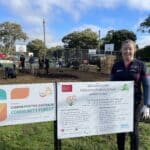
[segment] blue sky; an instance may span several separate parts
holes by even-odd
[[[26,32],[30,40],[38,38],[43,40],[43,28],[42,24],[43,18],[45,18],[46,36],[46,45],[49,47],[53,46],[62,45],[61,39],[66,35],[72,32],[77,31],[81,31],[86,28],[90,28],[94,31],[98,33],[99,29],[101,32],[101,37],[104,37],[108,31],[114,29],[114,30],[127,29],[134,32],[137,36],[137,43],[139,47],[143,47],[146,45],[150,45],[150,34],[143,33],[137,32],[137,30],[140,24],[150,13],[150,0],[125,0],[127,1],[119,0],[0,0],[0,23],[7,21],[18,23],[22,26],[24,32]]]

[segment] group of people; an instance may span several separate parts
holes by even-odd
[[[39,69],[45,69],[46,70],[46,74],[50,73],[49,72],[49,60],[46,56],[44,59],[44,55],[43,57],[40,57],[39,60]]]
[[[42,57],[39,57],[39,62],[38,60],[39,68],[40,69],[45,69],[47,75],[49,72],[49,60],[46,56],[45,59],[43,55]],[[30,55],[29,59],[29,63],[30,67],[29,65],[30,69],[30,72],[34,74],[34,66],[35,60],[33,55]],[[26,56],[22,55],[20,57],[20,66],[21,70],[24,70],[25,68],[25,57]]]
[[[23,70],[24,72],[25,66],[25,56],[22,54],[20,57],[20,62],[19,66],[22,72]],[[34,59],[33,55],[30,55],[29,59],[30,71],[32,74],[34,70],[33,71],[34,67],[33,65],[34,63]]]

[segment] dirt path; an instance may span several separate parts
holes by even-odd
[[[51,70],[51,72],[47,75],[34,76],[28,73],[19,73],[17,76],[17,78],[9,79],[3,79],[1,76],[0,80],[0,84],[9,84],[26,83],[39,83],[54,82],[58,82],[81,81],[103,81],[108,80],[108,75],[101,74],[98,72],[99,73],[89,72],[83,72],[76,70],[62,70],[64,71],[56,70]]]

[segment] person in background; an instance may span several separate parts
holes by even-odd
[[[150,117],[150,108],[148,108],[148,106],[150,103],[150,79],[149,81],[147,80],[146,69],[144,62],[134,58],[134,55],[136,51],[136,45],[134,41],[130,40],[125,40],[122,44],[121,48],[122,60],[119,61],[114,64],[111,71],[111,81],[134,81],[134,125],[133,132],[130,133],[131,142],[130,143],[130,149],[133,150],[139,150],[139,124],[141,113],[145,119]],[[125,148],[125,133],[120,133],[118,134],[117,135],[117,142],[118,150],[124,150]],[[142,96],[144,96],[144,103],[143,107],[141,107],[142,101]],[[144,93],[142,95],[142,91],[141,86],[143,86],[143,91]]]
[[[34,59],[33,55],[30,55],[29,60],[30,67],[30,71],[33,75],[34,73]]]
[[[25,58],[23,54],[20,56],[20,62],[21,70],[24,70],[25,66]]]
[[[59,68],[62,68],[62,60],[60,59],[58,63],[59,64]]]
[[[43,69],[44,67],[44,55],[43,57],[39,57],[39,69]]]
[[[46,56],[45,61],[45,67],[46,73],[48,76],[49,70],[49,60]]]
[[[15,58],[12,58],[13,65],[13,69],[16,70],[16,67]]]

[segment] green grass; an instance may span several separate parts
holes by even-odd
[[[147,68],[147,72],[150,73],[150,62],[147,62],[146,64]]]
[[[146,64],[149,68],[150,66],[150,62],[146,62]]]
[[[22,125],[0,127],[0,150],[53,150],[54,148],[54,132],[53,122],[46,122],[44,123],[38,123]],[[116,139],[115,134],[113,135],[105,135],[97,136],[85,137],[66,139],[62,140],[62,150],[117,150],[116,143]],[[150,124],[148,123],[140,123],[140,150],[150,150]],[[126,150],[129,150],[129,136],[127,136],[126,145]]]

